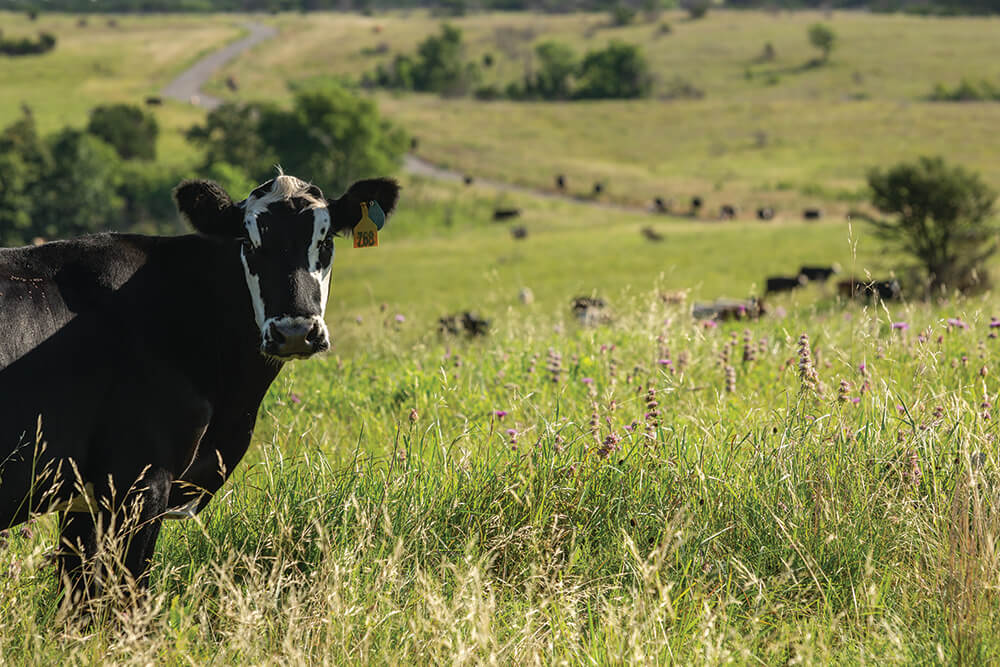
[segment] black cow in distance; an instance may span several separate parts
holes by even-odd
[[[348,233],[360,221],[363,201],[390,214],[397,202],[399,186],[388,178],[359,181],[339,199],[326,199],[319,188],[280,172],[238,204],[214,181],[183,181],[173,193],[179,210],[199,233],[174,237],[104,234],[22,248],[0,249],[0,527],[11,527],[38,513],[58,512],[61,538],[58,560],[61,583],[69,588],[64,604],[84,600],[116,581],[141,592],[163,518],[191,516],[205,506],[242,459],[249,445],[261,400],[286,361],[310,357],[330,347],[324,316],[334,253],[333,237]],[[91,562],[102,546],[119,539],[126,573],[102,574]]]

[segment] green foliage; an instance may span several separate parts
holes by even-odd
[[[954,102],[977,101],[1000,101],[1000,86],[996,86],[986,79],[977,82],[964,78],[955,88],[951,89],[940,83],[936,84],[929,98],[932,101],[949,101]]]
[[[463,56],[464,48],[461,30],[448,24],[442,24],[440,34],[429,36],[419,44],[415,56],[399,54],[388,68],[379,64],[373,76],[367,78],[375,84],[382,87],[431,92],[446,95],[461,95],[469,92],[480,78],[479,65],[464,62]]]
[[[811,45],[818,49],[822,52],[822,60],[825,62],[828,58],[836,43],[836,35],[830,27],[821,23],[817,23],[810,26],[808,30],[808,37]]]
[[[337,194],[357,178],[395,173],[409,142],[405,133],[380,116],[375,103],[337,84],[331,83],[321,88],[305,89],[295,92],[292,110],[284,110],[272,105],[223,105],[209,113],[205,125],[191,128],[186,136],[206,148],[205,168],[222,170],[232,182],[264,181],[271,176],[276,165],[280,165],[290,173],[305,174],[323,188]],[[247,175],[241,178],[237,171],[242,171]]]
[[[627,5],[619,3],[612,7],[610,11],[611,22],[613,26],[619,27],[628,25],[634,22],[637,13],[635,9]]]
[[[711,0],[680,0],[680,6],[687,11],[691,20],[697,20],[703,18],[707,13],[712,4]]]
[[[126,104],[117,104],[97,107],[91,111],[87,130],[114,147],[119,156],[126,160],[135,159],[154,160],[156,156],[156,142],[159,130],[155,117],[138,106]]]
[[[33,40],[29,38],[4,38],[0,37],[0,54],[11,56],[38,55],[46,53],[54,49],[57,41],[55,36],[49,33],[41,32],[37,40]]]
[[[100,139],[83,131],[67,128],[48,139],[48,146],[52,159],[49,167],[31,187],[33,235],[49,238],[62,238],[106,230],[114,227],[121,219],[122,202],[117,191],[120,182],[118,157],[113,148]]]
[[[0,132],[0,245],[8,246],[28,244],[37,233],[33,226],[33,207],[32,188],[50,168],[51,158],[48,147],[38,134],[34,116],[26,112],[20,119]]]
[[[612,41],[605,49],[587,53],[580,66],[579,85],[574,95],[581,99],[622,99],[646,97],[651,92],[652,80],[649,66],[639,47],[618,41]]]
[[[932,288],[943,286],[960,289],[970,288],[985,276],[984,263],[996,252],[998,226],[993,219],[996,194],[978,175],[959,166],[949,166],[941,158],[921,157],[916,162],[899,164],[886,170],[874,169],[868,174],[868,184],[872,191],[872,203],[881,213],[896,216],[888,220],[873,220],[876,230],[884,237],[896,243],[919,262],[926,272]]]
[[[572,86],[572,78],[579,66],[575,54],[571,48],[563,43],[552,41],[547,41],[537,45],[535,50],[538,61],[538,69],[533,80],[526,85],[529,96],[536,95],[544,99],[553,100],[567,99],[571,96]]]

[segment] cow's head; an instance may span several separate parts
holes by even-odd
[[[390,178],[358,181],[339,199],[326,199],[319,188],[292,176],[280,173],[277,177],[255,188],[243,202],[235,203],[220,185],[211,181],[198,180],[182,182],[173,192],[179,212],[202,234],[236,239],[241,242],[239,252],[260,336],[262,354],[280,359],[305,358],[329,348],[329,338],[324,318],[334,251],[333,236],[349,234],[361,217],[361,203],[375,200],[387,215],[394,209],[400,187]]]

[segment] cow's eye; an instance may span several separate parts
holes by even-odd
[[[319,242],[318,247],[319,251],[326,253],[332,252],[334,244],[332,238],[325,238]]]
[[[247,238],[241,239],[242,248],[245,254],[250,254],[254,249],[252,242]]]

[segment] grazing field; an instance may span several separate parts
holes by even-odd
[[[6,127],[22,114],[22,103],[32,110],[41,133],[51,133],[67,125],[85,127],[91,109],[101,104],[124,103],[142,105],[147,96],[155,96],[179,72],[205,54],[244,35],[242,25],[248,18],[241,16],[139,16],[89,15],[82,17],[42,12],[36,21],[30,21],[23,13],[0,12],[0,24],[6,37],[34,37],[40,31],[52,33],[57,39],[55,50],[42,56],[0,57],[0,90],[4,102],[0,106],[0,128]],[[154,107],[161,130],[158,151],[161,161],[174,166],[189,164],[196,154],[182,138],[181,132],[201,119],[204,114],[190,105],[164,100],[162,106]]]
[[[511,313],[488,340],[404,342],[411,319],[397,324],[393,313],[359,324],[369,343],[362,350],[288,368],[265,402],[253,456],[197,521],[169,524],[157,552],[151,610],[95,628],[59,631],[53,577],[45,556],[53,534],[48,520],[13,534],[0,555],[0,647],[4,655],[30,655],[36,661],[484,663],[615,662],[986,662],[997,650],[997,519],[996,452],[997,354],[992,301],[956,301],[940,307],[801,309],[786,316],[707,328],[647,291],[617,305],[615,323],[591,330],[568,321],[557,332],[547,323],[564,312]]]
[[[1000,398],[1000,302],[994,293],[933,302],[842,303],[827,284],[772,299],[762,319],[710,325],[690,317],[692,301],[761,294],[766,275],[794,275],[799,266],[841,264],[845,275],[886,277],[902,262],[860,225],[837,219],[807,224],[788,212],[769,224],[662,216],[403,175],[401,206],[374,249],[357,250],[338,240],[328,318],[333,350],[321,360],[289,364],[265,398],[250,454],[198,519],[167,524],[156,551],[149,607],[79,626],[60,616],[51,554],[56,534],[52,516],[0,534],[0,656],[8,662],[220,664],[863,663],[990,663],[1000,650],[1000,539],[997,432]],[[463,171],[546,188],[557,170],[569,174],[571,190],[607,177],[611,200],[645,203],[654,194],[791,208],[816,204],[838,212],[858,203],[864,168],[928,151],[983,171],[990,184],[1000,183],[992,137],[1000,105],[920,102],[935,81],[996,77],[996,21],[835,14],[830,22],[842,40],[827,67],[793,71],[811,57],[804,30],[822,15],[712,12],[700,23],[665,13],[672,33],[656,37],[657,24],[593,31],[605,16],[475,15],[461,20],[473,56],[495,49],[496,25],[560,37],[582,49],[615,36],[643,42],[661,71],[658,92],[676,69],[706,89],[704,100],[547,104],[482,103],[377,93],[380,108],[421,138],[420,154]],[[238,38],[245,16],[118,18],[124,40],[95,15],[80,29],[74,17],[43,15],[37,23],[4,13],[4,34],[52,29],[60,41],[54,54],[0,68],[3,99],[31,103],[44,131],[84,122],[91,105],[152,94],[198,52]],[[286,31],[219,75],[237,77],[240,97],[282,100],[288,81],[315,81],[375,67],[360,50],[389,40],[392,50],[409,50],[438,23],[418,12],[368,18],[345,15],[255,17]],[[192,168],[199,155],[179,134],[203,112],[169,103],[160,109],[164,158]],[[467,308],[492,320],[492,335],[472,340],[439,336],[436,318]],[[570,300],[583,294],[608,300],[609,322],[586,328],[570,313]],[[767,40],[779,55],[769,66],[749,64]],[[497,206],[522,209],[511,224],[491,221]],[[103,89],[89,72],[116,62]],[[0,105],[0,124],[17,118],[17,105]],[[513,76],[521,67],[499,60],[497,77]],[[512,239],[511,225],[524,225],[527,239]],[[639,233],[647,226],[664,237],[657,243]],[[519,301],[521,288],[533,291],[534,304]],[[763,128],[767,145],[751,147]]]
[[[623,28],[609,28],[607,15],[477,14],[450,21],[464,31],[468,59],[478,62],[485,53],[493,54],[495,65],[484,70],[484,83],[513,81],[531,67],[533,45],[552,38],[570,44],[580,55],[616,39],[643,46],[657,80],[652,100],[561,103],[480,102],[470,98],[441,100],[438,96],[377,94],[382,109],[420,139],[419,153],[430,160],[476,175],[553,190],[555,173],[566,173],[570,192],[588,195],[595,180],[607,183],[606,199],[649,205],[653,197],[672,198],[682,210],[694,193],[705,197],[708,213],[727,203],[740,204],[746,217],[759,205],[777,206],[780,215],[797,216],[803,206],[820,205],[839,215],[862,200],[865,170],[924,154],[939,154],[983,172],[991,182],[1000,181],[994,137],[1000,114],[997,103],[941,103],[924,101],[937,82],[954,87],[961,79],[999,81],[1000,19],[932,18],[850,12],[712,12],[694,23],[678,12]],[[355,80],[398,53],[412,53],[421,39],[437,31],[442,20],[418,12],[367,17],[340,15],[277,18],[283,37],[278,44],[265,44],[230,65],[216,80],[213,93],[234,96],[222,84],[228,75],[241,81],[240,98],[287,96],[288,81],[308,82],[331,76]],[[838,37],[828,65],[809,66],[820,54],[807,42],[808,25],[826,22]],[[704,99],[663,99],[680,79],[704,91]],[[767,42],[774,47],[774,60],[759,61]],[[386,53],[372,55],[381,43]]]

